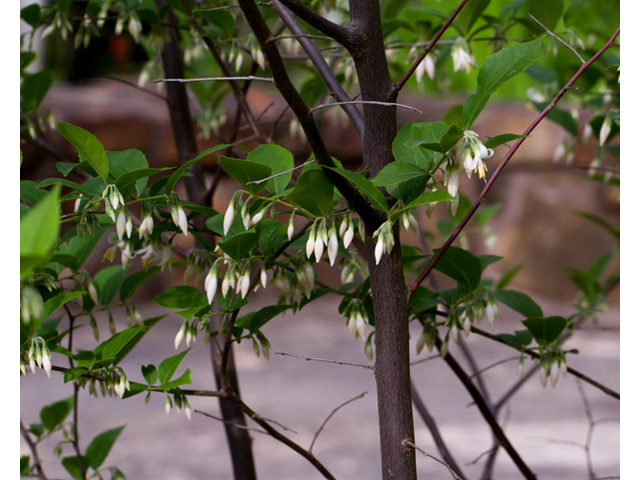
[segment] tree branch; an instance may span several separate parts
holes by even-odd
[[[340,102],[349,102],[351,99],[335,76],[330,66],[328,65],[318,49],[289,10],[284,7],[280,0],[272,0],[273,7],[292,33],[294,33],[300,44],[307,54],[316,68],[318,72],[333,95]],[[343,103],[343,109],[351,121],[359,135],[362,136],[364,129],[364,120],[360,111],[353,105]]]
[[[447,447],[441,435],[434,418],[430,414],[426,406],[422,400],[414,383],[411,382],[412,399],[415,406],[430,432],[441,456],[446,464],[452,468],[460,476],[461,480],[465,480],[465,477]]]
[[[315,122],[308,107],[299,94],[290,80],[277,47],[272,41],[271,33],[254,1],[250,0],[238,0],[243,12],[262,48],[271,70],[277,88],[300,122],[314,154],[318,162],[323,166],[334,167],[336,166],[328,152]],[[377,211],[357,191],[354,186],[340,175],[329,169],[323,169],[323,171],[349,203],[354,207],[362,219],[372,226],[381,224],[385,217],[382,213]]]
[[[524,141],[526,138],[520,138],[509,151],[504,158],[481,192],[478,198],[467,214],[448,239],[433,257],[427,266],[420,274],[414,283],[409,287],[412,295],[417,288],[433,269],[467,224],[480,206],[499,175]],[[576,73],[564,87],[560,90],[556,96],[528,127],[523,134],[528,136],[555,106],[558,101],[591,64],[595,62],[613,43],[620,31],[620,26],[615,32],[609,40],[588,62],[584,63]]]
[[[536,476],[529,468],[512,445],[507,437],[504,433],[496,418],[489,407],[486,403],[483,396],[468,377],[466,373],[449,352],[444,359],[465,387],[474,400],[478,408],[490,427],[493,433],[507,453],[512,459],[524,477],[530,480],[535,480]],[[438,335],[435,340],[436,349],[441,350],[442,341]]]
[[[281,3],[307,23],[344,46],[349,50],[358,48],[365,39],[352,28],[340,26],[328,20],[297,0],[278,0]]]
[[[469,0],[462,0],[461,2],[435,36],[429,43],[420,56],[416,59],[411,67],[402,79],[393,87],[396,94],[401,90],[423,60],[426,56],[433,48],[467,2]]]

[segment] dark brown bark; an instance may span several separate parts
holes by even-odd
[[[411,391],[409,350],[408,309],[409,292],[405,284],[401,255],[398,224],[394,227],[395,246],[390,254],[385,254],[376,266],[374,254],[376,239],[372,238],[373,226],[368,225],[366,239],[371,286],[371,293],[374,305],[376,358],[375,369],[376,376],[383,480],[417,479],[415,452],[405,447],[404,441],[414,442],[414,430]],[[359,49],[352,51],[358,75],[363,100],[395,102],[396,96],[393,90],[385,54],[378,0],[350,0],[351,18],[350,27],[356,29],[365,40]],[[363,107],[365,126],[362,142],[364,164],[372,176],[394,161],[392,146],[396,133],[396,112],[394,106],[365,105]]]
[[[227,399],[219,398],[220,406],[228,441],[234,473],[235,480],[256,480],[251,441],[247,430],[229,424],[246,426],[246,420],[240,407]],[[170,116],[176,145],[181,165],[198,156],[198,149],[187,97],[185,84],[169,81],[166,85]],[[169,29],[171,41],[166,43],[163,49],[162,58],[166,78],[185,78],[182,60],[182,53],[179,47],[176,29]],[[203,205],[210,206],[201,165],[197,162],[189,169],[193,176],[185,178],[189,201]],[[220,363],[221,354],[215,341],[210,341],[211,354],[215,380],[219,389],[221,384]],[[229,385],[235,394],[239,396],[239,384],[231,351],[228,363],[227,376]],[[219,326],[211,325],[212,330],[216,330]],[[170,23],[175,23],[175,19],[171,19]],[[164,2],[158,0],[159,4]]]

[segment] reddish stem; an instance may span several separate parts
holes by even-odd
[[[474,204],[461,222],[448,239],[433,257],[427,266],[421,273],[410,288],[411,294],[413,294],[417,288],[425,279],[455,240],[483,202],[488,192],[496,180],[498,176],[525,140],[525,138],[520,138],[509,151],[487,183]],[[609,40],[590,60],[583,64],[573,77],[570,80],[559,92],[556,96],[529,126],[522,135],[529,135],[538,125],[557,103],[564,94],[592,63],[604,53],[614,42],[620,31],[620,27],[618,27],[614,34]]]

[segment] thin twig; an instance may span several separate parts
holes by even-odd
[[[313,439],[308,450],[311,453],[314,445],[319,435],[332,416],[340,409],[350,403],[363,397],[369,392],[365,391],[359,395],[348,400],[337,407],[330,413],[321,425],[314,435]]]
[[[248,76],[239,76],[235,77],[231,76],[229,77],[205,77],[182,79],[177,78],[175,79],[158,79],[153,81],[154,83],[167,82],[172,82],[187,83],[205,81],[218,81],[241,80],[252,80],[265,81],[273,83],[274,82],[273,78],[266,77]]]
[[[416,59],[411,67],[402,79],[392,87],[395,93],[400,91],[426,56],[433,48],[440,38],[448,28],[453,21],[464,6],[468,0],[462,0],[461,2],[435,36],[429,43],[420,56]]]
[[[418,113],[422,114],[423,112],[416,108],[409,106],[397,103],[390,102],[372,101],[367,101],[362,100],[358,101],[353,101],[339,102],[317,106],[310,109],[310,114],[320,109],[329,107],[336,106],[351,104],[373,104],[387,106],[397,106],[412,110]]]
[[[374,367],[370,365],[358,364],[351,363],[347,362],[342,362],[333,360],[317,358],[313,358],[300,356],[281,352],[274,352],[278,355],[288,356],[303,359],[307,361],[315,361],[331,363],[341,365],[354,366],[369,369],[374,369]]]
[[[429,274],[468,223],[483,202],[489,191],[497,179],[499,175],[522,144],[527,137],[518,139],[514,146],[505,156],[481,192],[477,200],[453,232],[448,239],[433,257],[429,263],[410,287],[411,295]],[[547,106],[529,126],[525,131],[523,135],[528,136],[555,106],[563,95],[591,64],[595,62],[611,45],[620,32],[619,26],[606,44],[587,62],[580,67],[576,73]]]
[[[532,15],[528,12],[526,14],[543,28],[545,29],[548,34],[557,40],[572,51],[580,60],[583,65],[585,63],[585,61],[575,49],[552,32],[542,23]]]
[[[266,435],[269,435],[269,433],[265,431],[243,425],[237,424],[223,419],[207,413],[203,412],[199,410],[194,410],[194,413],[197,413],[209,418],[213,419],[234,427]]]
[[[439,358],[440,358],[441,355],[439,354],[434,354],[422,359],[414,361],[410,363],[410,366],[413,366],[429,361]]]
[[[140,91],[156,97],[163,100],[163,101],[168,102],[168,98],[160,93],[154,91],[140,86],[135,83],[129,81],[121,78],[106,75],[101,77],[93,77],[99,79],[103,78],[119,82],[136,89]]]
[[[34,466],[36,471],[36,476],[42,480],[47,480],[47,478],[43,471],[36,444],[32,440],[29,434],[29,431],[20,418],[20,431],[32,454],[34,462]]]
[[[265,178],[260,180],[254,181],[246,182],[246,184],[258,184],[288,173],[292,172],[305,166],[316,162],[315,160],[312,160],[305,162],[302,164],[293,168]]]
[[[513,356],[515,357],[510,357],[493,363],[479,370],[478,370],[469,376],[470,380],[482,373],[502,364],[507,363],[511,361],[520,359],[520,356]]]
[[[402,444],[408,445],[412,447],[417,451],[421,453],[425,456],[430,458],[447,467],[452,474],[455,479],[460,480],[462,480],[460,478],[451,467],[446,463],[436,457],[429,454],[415,445],[413,442],[406,440]]]

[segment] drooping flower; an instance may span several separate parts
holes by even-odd
[[[235,214],[235,208],[234,206],[235,202],[235,198],[232,198],[229,204],[224,217],[223,224],[223,232],[225,236],[227,234],[234,220]]]
[[[121,240],[124,235],[126,227],[126,224],[127,220],[125,211],[124,210],[120,210],[117,216],[116,225],[116,232],[119,240]]]
[[[329,237],[329,241],[327,247],[327,251],[331,267],[335,262],[337,256],[338,250],[338,244],[337,233],[333,224],[332,225],[330,231]]]
[[[467,51],[466,41],[465,43],[461,38],[452,48],[452,55],[454,67],[454,72],[464,69],[468,74],[470,70],[476,66],[476,62],[474,56]]]
[[[185,236],[189,235],[188,234],[188,221],[185,213],[181,205],[179,205],[178,208],[178,222],[177,224]]]

